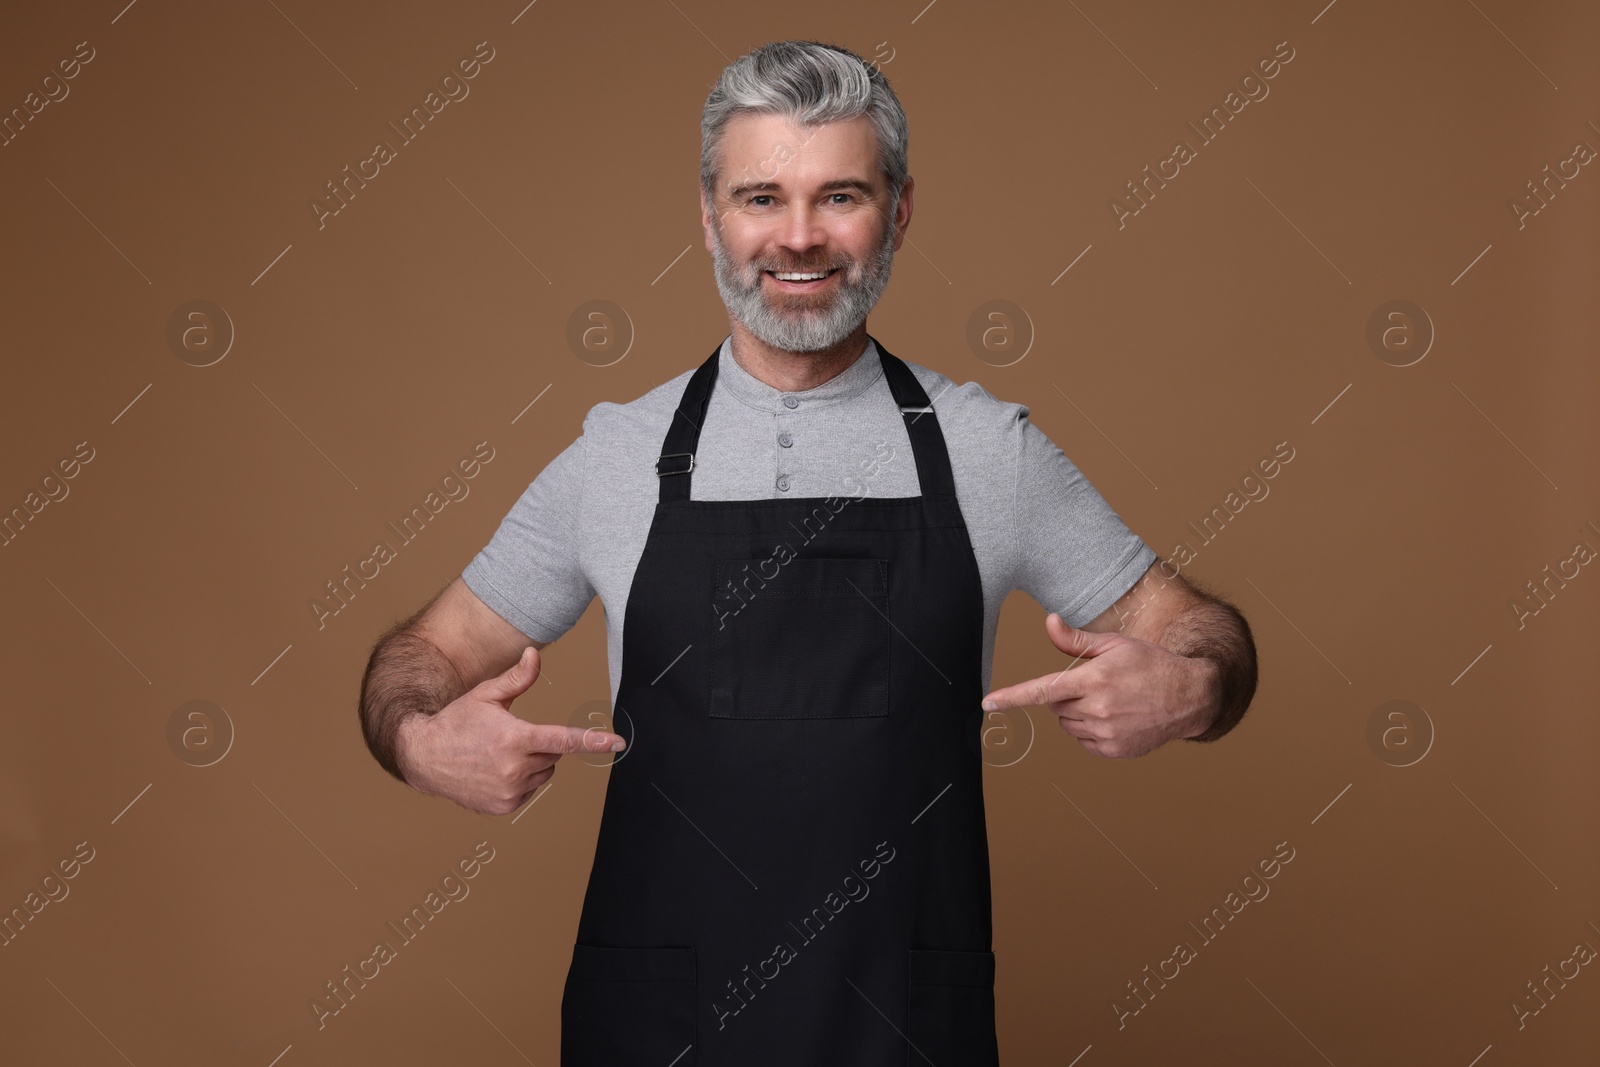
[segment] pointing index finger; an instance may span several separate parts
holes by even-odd
[[[533,751],[549,754],[560,754],[603,751],[621,751],[625,744],[624,739],[615,733],[598,727],[569,726],[535,723],[530,725],[534,731],[529,738]]]
[[[1086,694],[1087,688],[1083,679],[1073,677],[1070,667],[1063,670],[995,690],[983,699],[982,708],[987,711],[1036,706],[1042,707],[1054,702],[1078,698]]]

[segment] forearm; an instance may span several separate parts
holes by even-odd
[[[1184,735],[1185,739],[1202,742],[1215,741],[1228,733],[1241,720],[1253,698],[1257,684],[1256,651],[1248,623],[1232,605],[1214,596],[1200,592],[1201,598],[1168,621],[1156,643],[1179,655],[1207,660],[1214,665],[1213,698],[1209,719],[1202,715],[1194,732]]]
[[[400,732],[403,721],[414,715],[433,715],[470,688],[449,659],[437,647],[402,624],[380,638],[371,654],[361,688],[359,711],[363,734],[370,752],[381,766],[403,784],[407,780],[401,762]]]

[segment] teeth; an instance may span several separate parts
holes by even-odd
[[[807,273],[789,272],[771,272],[778,280],[794,281],[817,280],[825,277],[832,271],[808,272]]]

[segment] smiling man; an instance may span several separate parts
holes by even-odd
[[[913,216],[905,115],[882,73],[852,52],[815,42],[770,43],[729,65],[706,102],[702,120],[701,219],[731,331],[704,361],[632,401],[594,405],[579,437],[538,474],[458,581],[377,642],[362,689],[361,720],[374,757],[402,782],[488,815],[513,813],[550,779],[561,754],[615,751],[561,1007],[562,1065],[998,1063],[980,732],[986,710],[1043,706],[1093,755],[1134,758],[1174,739],[1214,741],[1239,722],[1256,688],[1255,652],[1247,624],[1234,608],[1170,572],[1018,405],[895,356],[865,329]],[[539,649],[568,632],[597,595],[605,605],[613,715],[606,728],[528,723],[509,710],[539,675]],[[1049,609],[1044,632],[1062,659],[1048,675],[989,692],[999,607],[1018,588]],[[683,349],[654,353],[678,366]]]

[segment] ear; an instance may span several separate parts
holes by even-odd
[[[701,213],[701,221],[704,237],[704,245],[708,253],[713,252],[713,243],[711,214],[711,206],[707,200],[703,186],[699,193],[699,198]]]
[[[912,191],[914,183],[914,179],[908,176],[902,190],[894,221],[896,232],[893,243],[893,248],[898,252],[903,242],[905,230],[909,225],[912,213]]]

